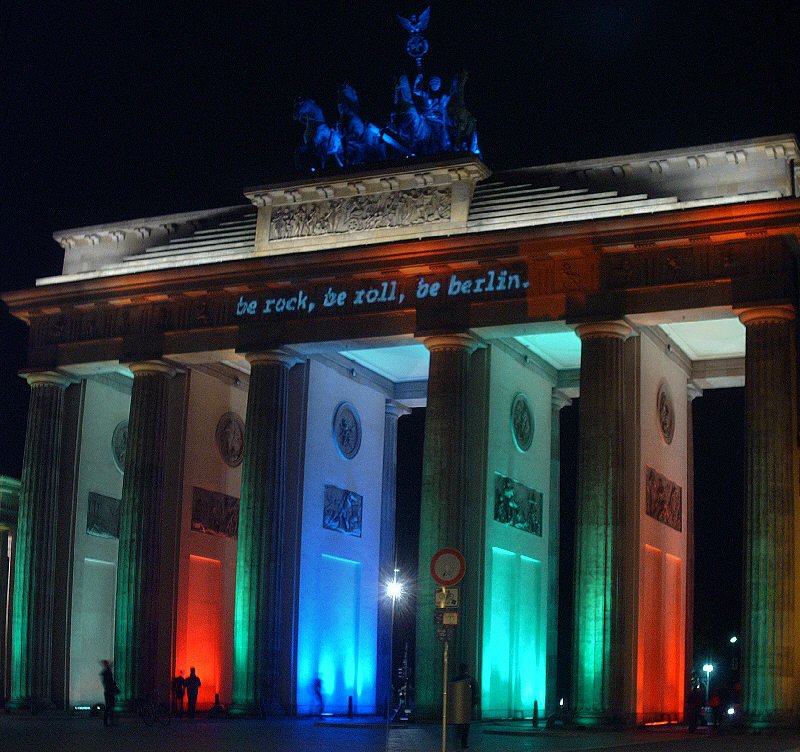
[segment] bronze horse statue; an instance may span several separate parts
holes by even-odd
[[[293,119],[305,125],[302,144],[295,149],[295,164],[297,169],[303,171],[323,169],[330,164],[334,163],[341,167],[344,163],[344,149],[340,132],[336,126],[332,127],[326,124],[322,110],[315,101],[307,97],[298,96],[294,104]]]
[[[338,107],[339,121],[337,126],[341,134],[344,148],[346,164],[358,164],[379,161],[386,159],[386,148],[380,128],[369,122],[365,123],[359,115],[359,103],[358,96],[354,88],[348,83],[343,83],[338,90]]]

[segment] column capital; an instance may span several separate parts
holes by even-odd
[[[273,350],[249,352],[245,354],[246,360],[250,363],[251,367],[256,364],[275,364],[282,365],[289,368],[301,362],[301,358],[294,354],[282,349],[277,349]]]
[[[466,333],[452,333],[454,334],[434,335],[423,338],[423,343],[430,352],[441,350],[466,350],[470,353],[477,349],[480,343],[473,337]]]
[[[411,413],[411,409],[405,405],[394,400],[386,400],[385,407],[385,412],[387,416],[392,416],[398,418]]]
[[[581,340],[592,338],[618,338],[624,340],[634,333],[632,327],[623,321],[618,320],[612,321],[591,322],[579,324],[575,328],[575,332]]]
[[[786,305],[762,306],[739,309],[735,310],[741,322],[746,326],[749,324],[757,324],[781,321],[793,321],[796,317],[794,307],[788,304]]]
[[[29,386],[44,385],[50,385],[64,388],[75,381],[71,377],[57,371],[43,371],[21,374],[26,380]]]
[[[174,366],[159,360],[146,360],[127,363],[125,365],[135,376],[140,374],[145,375],[165,374],[171,378],[177,373],[178,369]]]
[[[572,404],[572,400],[560,390],[553,388],[551,396],[551,407],[560,412],[560,410]]]

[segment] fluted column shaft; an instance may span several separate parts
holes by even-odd
[[[558,391],[553,389],[551,401],[550,470],[548,526],[548,606],[546,654],[546,684],[545,707],[540,711],[549,715],[557,711],[558,623],[560,537],[560,413],[563,408],[571,404],[571,400]]]
[[[433,620],[433,591],[435,584],[430,576],[430,562],[436,551],[447,545],[464,551],[466,521],[464,512],[467,488],[465,476],[466,450],[467,381],[469,357],[476,344],[466,334],[426,338],[425,343],[430,352],[430,359],[424,439],[421,499],[416,634],[416,686],[418,711],[423,714],[431,714],[441,707],[442,677],[441,648],[435,634]],[[456,649],[450,654],[454,663],[462,658],[459,654],[459,632],[456,631]]]
[[[8,602],[10,594],[8,587],[10,563],[8,556],[9,531],[0,527],[0,692],[3,698],[7,697],[7,681],[8,677],[7,670],[8,665],[7,640],[7,625],[4,616],[7,612]]]
[[[233,712],[244,715],[281,712],[280,691],[281,611],[281,591],[286,498],[285,489],[285,457],[289,368],[295,361],[277,351],[247,355],[251,365],[247,407],[238,536],[234,628]]]
[[[120,520],[115,619],[115,677],[121,690],[118,700],[119,707],[130,708],[138,697],[150,696],[157,684],[157,646],[159,627],[159,579],[161,540],[161,518],[164,501],[166,465],[168,403],[169,381],[176,371],[159,361],[145,361],[128,365],[134,376],[130,407]]]
[[[54,371],[26,376],[31,389],[20,492],[16,547],[11,666],[12,693],[8,709],[52,706],[52,685],[51,680],[55,552],[64,397],[67,379]]]
[[[582,339],[575,553],[573,673],[573,707],[576,721],[585,723],[617,721],[623,709],[623,633],[622,594],[623,580],[622,531],[624,507],[623,404],[623,346],[631,328],[620,322],[580,325],[576,331]]]
[[[385,588],[387,582],[393,578],[396,558],[395,551],[396,484],[397,474],[397,443],[398,421],[401,416],[410,413],[409,409],[393,401],[387,401],[384,425],[383,466],[379,565],[380,569],[380,592],[378,615],[376,705],[387,713],[390,708],[386,705],[392,701],[389,693],[392,679],[392,656],[393,602],[392,598],[386,597]]]
[[[794,710],[794,585],[793,429],[792,370],[794,312],[790,307],[747,309],[739,315],[746,328],[745,399],[746,403],[746,485],[744,527],[743,635],[742,654],[743,706],[750,723],[773,725],[791,721]]]

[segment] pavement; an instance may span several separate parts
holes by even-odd
[[[146,727],[138,718],[122,718],[112,728],[104,728],[100,718],[49,715],[25,716],[0,715],[0,751],[8,752],[161,752],[180,749],[195,752],[342,752],[442,752],[440,726],[435,724],[406,724],[389,728],[378,719],[335,720],[320,722],[316,719],[220,720],[174,720],[167,726]],[[673,726],[615,732],[559,729],[554,731],[534,730],[529,722],[473,722],[470,733],[470,752],[531,752],[537,750],[557,752],[577,752],[585,750],[616,750],[630,752],[800,752],[800,731],[751,733],[728,729],[715,736],[702,729],[695,734],[688,734],[685,727]],[[455,752],[458,746],[452,733],[448,740],[447,752]]]

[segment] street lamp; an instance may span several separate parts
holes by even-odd
[[[707,663],[704,664],[702,669],[706,674],[706,705],[708,705],[709,701],[710,675],[714,668],[713,664]]]
[[[398,578],[399,568],[394,568],[393,579],[386,583],[386,596],[391,599],[392,608],[391,617],[389,660],[389,685],[387,689],[386,714],[387,724],[387,735],[388,733],[388,724],[391,713],[391,707],[393,699],[392,694],[393,666],[393,643],[395,612],[397,602],[403,595],[403,583]]]
[[[403,585],[397,578],[397,574],[399,570],[395,569],[394,572],[394,579],[388,582],[386,586],[386,596],[392,599],[393,610],[397,599],[401,597],[403,593]]]

